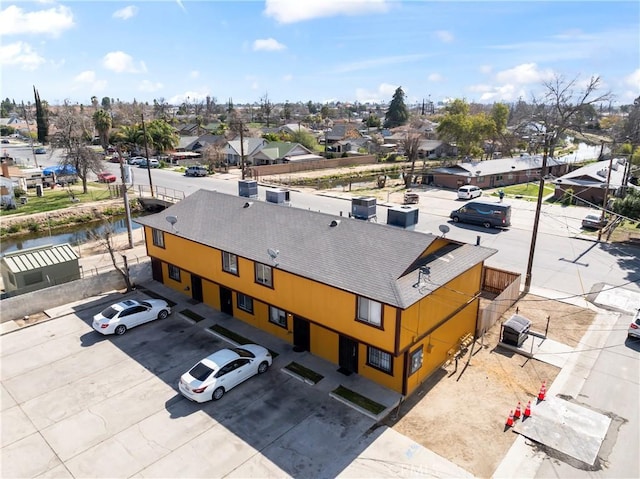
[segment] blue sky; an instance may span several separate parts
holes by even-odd
[[[161,98],[173,104],[213,97],[220,103],[255,103],[267,94],[272,102],[299,101],[388,102],[398,86],[402,86],[408,103],[461,98],[481,102],[527,100],[542,91],[541,83],[557,74],[580,82],[599,74],[605,90],[614,92],[614,104],[630,104],[640,93],[640,2],[588,1],[551,2],[531,1],[491,2],[476,1],[322,0],[202,1],[177,0],[155,1],[40,1],[36,2],[3,0],[0,13],[0,97],[32,102],[34,84],[43,100],[55,105],[67,100],[88,104],[92,96],[151,102]]]

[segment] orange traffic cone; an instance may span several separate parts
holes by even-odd
[[[507,419],[506,424],[507,427],[511,427],[514,425],[514,421],[513,410],[511,410]]]
[[[546,381],[543,381],[543,382],[538,395],[538,399],[539,401],[543,401],[545,399],[546,393]]]
[[[517,406],[515,410],[514,419],[518,420],[521,416],[521,404],[518,400]]]
[[[524,411],[524,418],[527,418],[531,416],[531,401],[528,401],[527,405]]]

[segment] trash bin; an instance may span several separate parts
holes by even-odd
[[[503,324],[502,335],[502,341],[503,343],[519,347],[522,346],[528,335],[531,324],[531,321],[522,316],[514,314]]]
[[[36,193],[37,197],[42,197],[43,195],[43,185],[41,184],[37,184],[36,187]]]
[[[21,196],[20,199],[21,204],[27,204],[28,200],[29,199],[25,196]]]

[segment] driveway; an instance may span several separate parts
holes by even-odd
[[[131,477],[246,477],[285,476],[318,478],[366,474],[381,477],[400,466],[399,472],[419,470],[423,475],[433,475],[431,467],[459,477],[466,473],[407,438],[398,438],[389,428],[374,428],[375,420],[330,397],[330,391],[352,379],[335,373],[335,368],[306,353],[294,353],[289,345],[259,335],[256,340],[278,354],[270,371],[231,390],[220,401],[196,405],[178,394],[176,386],[179,376],[206,354],[230,344],[209,332],[204,322],[231,325],[236,320],[208,308],[201,310],[207,318],[195,324],[178,314],[185,308],[205,308],[182,298],[170,318],[145,324],[122,335],[105,337],[91,329],[91,317],[105,305],[123,299],[118,292],[76,306],[60,317],[1,336],[2,450],[2,477]],[[311,365],[326,377],[312,387],[283,372],[282,368],[293,360]],[[376,474],[377,457],[384,468]],[[145,297],[140,290],[127,296]]]

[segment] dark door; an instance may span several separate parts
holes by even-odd
[[[161,283],[163,282],[162,263],[159,259],[152,258],[151,262],[152,270],[152,279]]]
[[[225,288],[221,286],[220,289],[220,295],[221,311],[226,314],[233,315],[232,292],[230,289]]]
[[[339,364],[340,368],[349,372],[358,373],[358,343],[352,339],[341,335],[339,338]]]
[[[202,279],[198,276],[194,275],[191,275],[191,283],[192,299],[200,302],[204,301],[203,300]]]
[[[304,319],[294,315],[293,330],[293,336],[294,350],[299,352],[304,351],[310,351],[310,323]]]

